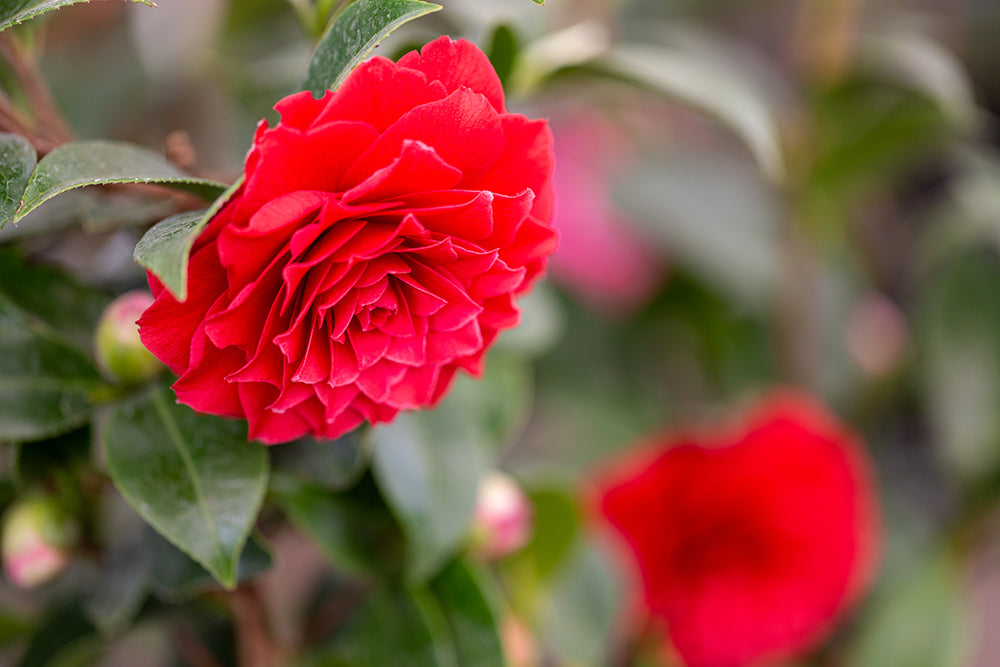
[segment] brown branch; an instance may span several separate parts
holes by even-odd
[[[197,635],[181,622],[173,624],[172,631],[175,647],[182,660],[192,667],[223,667],[216,658],[205,646]]]
[[[288,663],[286,652],[279,646],[272,636],[256,586],[252,583],[243,586],[226,595],[232,612],[237,644],[237,662],[240,667],[279,667]]]
[[[73,140],[74,135],[58,106],[47,83],[41,73],[35,60],[10,32],[0,33],[0,54],[10,63],[20,82],[28,102],[39,123],[38,132],[28,136],[34,145],[39,140],[46,140],[51,147]]]

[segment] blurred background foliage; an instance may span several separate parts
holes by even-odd
[[[470,38],[487,51],[504,81],[512,110],[551,118],[557,146],[557,225],[563,238],[548,281],[524,302],[524,324],[500,339],[482,384],[461,380],[442,409],[331,444],[299,442],[268,450],[272,474],[255,536],[239,561],[240,589],[224,594],[205,572],[141,522],[107,484],[86,417],[66,416],[67,434],[8,448],[0,497],[7,501],[36,488],[71,499],[84,536],[68,569],[52,583],[30,592],[0,585],[0,660],[22,665],[233,664],[236,626],[265,612],[279,640],[312,664],[394,665],[403,646],[416,664],[451,664],[430,653],[455,590],[476,593],[486,627],[498,621],[510,665],[659,664],[656,647],[629,647],[623,639],[622,582],[587,530],[579,498],[589,473],[608,456],[671,424],[726,419],[730,410],[774,385],[799,385],[822,397],[863,436],[876,462],[884,513],[885,547],[878,585],[823,648],[797,665],[869,667],[985,667],[996,664],[1000,592],[1000,159],[997,112],[1000,107],[1000,5],[990,0],[551,0],[542,8],[526,0],[444,0],[444,10],[395,31],[376,52],[393,58],[443,33]],[[13,29],[18,45],[36,62],[76,137],[121,139],[159,149],[184,169],[229,183],[237,176],[256,123],[279,97],[296,90],[333,3],[304,0],[166,0],[156,9],[113,1],[75,5]],[[130,254],[145,227],[172,212],[175,203],[139,190],[75,190],[0,231],[0,332],[7,347],[24,319],[54,328],[86,369],[90,328],[110,295],[145,283]],[[534,508],[534,535],[523,550],[486,567],[475,559],[450,561],[467,533],[478,478],[493,468],[504,468],[524,486]],[[20,284],[63,295],[72,312],[38,313]],[[27,105],[10,58],[0,61],[0,85],[17,104]],[[419,591],[389,574],[402,568],[435,582]],[[430,477],[415,480],[399,462],[415,458]],[[247,589],[266,610],[244,604]]]

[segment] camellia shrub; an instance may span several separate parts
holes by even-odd
[[[999,160],[995,134],[998,8],[987,2],[659,2],[643,0],[164,0],[0,0],[0,665],[142,667],[992,667],[998,661],[989,630],[1000,613],[1000,331]]]

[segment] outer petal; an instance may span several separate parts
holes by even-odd
[[[419,53],[414,51],[404,55],[398,62],[399,66],[418,70],[426,74],[429,80],[440,81],[450,93],[460,88],[465,87],[483,95],[498,113],[505,112],[504,94],[500,80],[485,54],[470,42],[463,39],[453,40],[446,36],[442,36],[425,45]]]

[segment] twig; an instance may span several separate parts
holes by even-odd
[[[192,667],[223,667],[213,655],[196,636],[183,622],[173,624],[172,633],[176,649],[182,659]]]
[[[48,86],[35,61],[15,39],[10,32],[0,33],[0,53],[12,66],[24,90],[25,95],[39,123],[38,133],[34,136],[29,136],[34,144],[39,139],[47,140],[50,145],[55,146],[72,140],[74,135],[54,99]]]
[[[237,659],[239,667],[279,667],[287,663],[287,654],[276,642],[272,636],[256,586],[252,584],[247,584],[226,595],[232,612],[237,644]]]
[[[304,632],[305,646],[313,645],[328,637],[337,630],[371,591],[371,587],[368,583],[354,582],[346,582],[325,599],[311,616]]]

